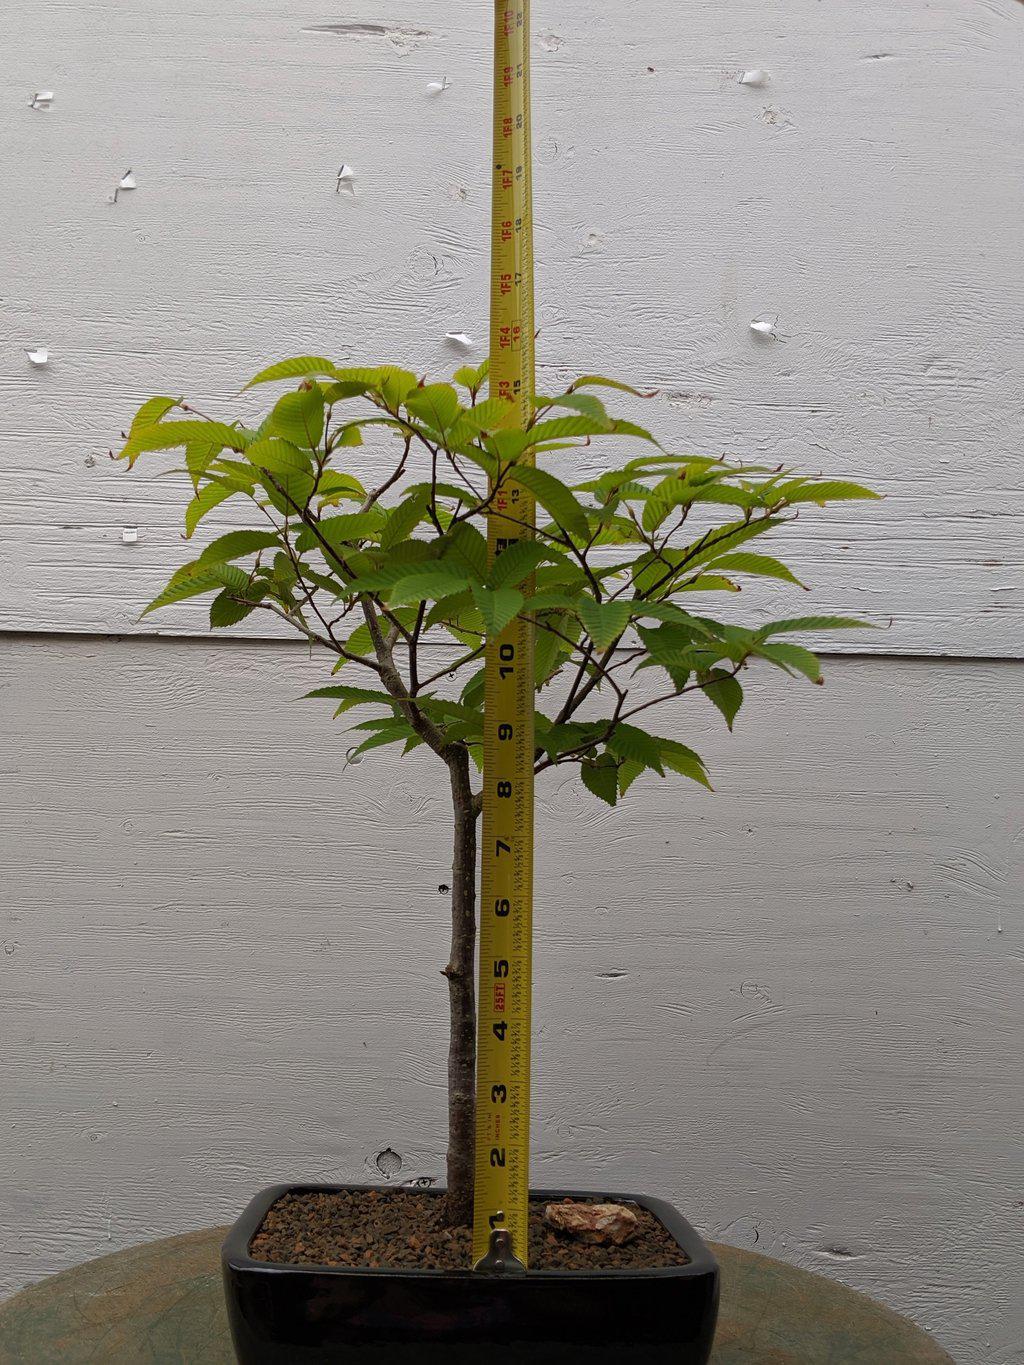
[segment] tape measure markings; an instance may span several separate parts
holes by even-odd
[[[528,1247],[532,901],[533,879],[534,627],[518,618],[487,643],[485,654],[483,788],[473,1264],[487,1257],[493,1231],[503,1227],[511,1236],[513,1257],[526,1266]],[[534,326],[529,81],[529,0],[495,1],[491,281],[490,392],[515,402],[517,419],[524,424],[531,416],[534,385]],[[490,561],[513,543],[532,536],[536,508],[531,493],[517,483],[505,481],[495,496],[487,524]]]

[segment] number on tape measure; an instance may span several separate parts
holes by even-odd
[[[512,1262],[520,1268],[526,1263],[529,1172],[530,1033],[533,845],[534,680],[533,627],[517,617],[498,636],[488,639],[485,651],[483,827],[481,842],[482,906],[494,911],[481,914],[478,995],[477,1107],[473,1263],[494,1259],[493,1237],[509,1234]],[[516,404],[516,417],[523,425],[530,417],[534,382],[534,324],[529,96],[529,0],[495,1],[495,34],[491,278],[490,390]],[[533,533],[535,506],[530,491],[507,477],[493,494],[487,534],[489,562]]]

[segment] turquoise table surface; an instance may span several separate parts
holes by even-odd
[[[214,1228],[144,1244],[89,1262],[39,1282],[0,1305],[0,1365],[231,1365],[234,1361],[223,1304],[219,1267],[219,1248],[225,1229]],[[953,1365],[952,1359],[915,1326],[873,1301],[834,1282],[754,1253],[715,1245],[722,1269],[722,1310],[712,1365]]]

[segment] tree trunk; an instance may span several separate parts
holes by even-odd
[[[454,843],[452,887],[452,928],[450,960],[443,973],[448,979],[450,999],[450,1042],[448,1068],[447,1218],[451,1225],[468,1225],[472,1222],[474,1174],[476,1013],[475,1009],[476,883],[476,812],[471,791],[468,753],[460,748],[449,761],[454,814]]]

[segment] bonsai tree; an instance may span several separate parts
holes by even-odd
[[[648,772],[710,785],[704,762],[691,747],[649,729],[652,710],[689,696],[715,705],[731,730],[743,700],[742,673],[755,662],[820,683],[818,658],[788,636],[866,624],[846,617],[804,616],[746,626],[705,614],[708,595],[736,594],[748,574],[799,584],[785,563],[750,546],[785,527],[804,505],[876,496],[858,484],[806,477],[787,469],[668,453],[646,429],[610,415],[597,391],[638,391],[600,376],[585,375],[559,394],[535,397],[532,420],[523,427],[505,400],[481,397],[488,366],[459,369],[453,383],[432,383],[396,366],[348,368],[308,355],[272,365],[246,386],[296,380],[255,428],[214,421],[177,398],[152,398],[140,407],[118,456],[133,466],[142,454],[180,449],[193,495],[184,510],[185,539],[223,502],[246,508],[246,525],[219,535],[177,570],[145,612],[210,593],[209,625],[228,628],[256,612],[269,613],[322,650],[342,677],[307,694],[336,702],[335,716],[362,713],[350,759],[385,744],[430,751],[446,768],[454,810],[451,951],[445,971],[450,993],[447,1213],[451,1223],[469,1222],[472,1213],[475,1061],[476,828],[482,800],[474,781],[482,754],[484,640],[521,614],[535,625],[536,773],[572,765],[593,795],[613,806]],[[540,509],[537,530],[489,561],[482,521],[505,485],[528,488]],[[558,476],[582,442],[612,450],[598,474],[578,483]],[[367,487],[344,463],[367,437],[380,470]],[[425,646],[441,641],[449,647],[442,664],[426,661]]]

